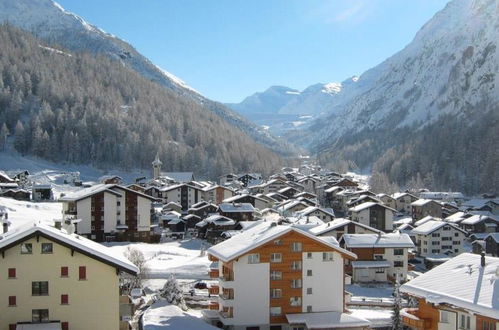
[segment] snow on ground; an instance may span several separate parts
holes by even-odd
[[[389,302],[393,302],[393,297],[394,287],[389,284],[368,284],[362,285],[356,284],[346,285],[345,289],[352,294],[352,301],[357,301],[365,299],[367,301]]]
[[[167,278],[172,274],[178,279],[188,279],[192,280],[209,279],[208,273],[210,262],[206,255],[202,256],[201,251],[203,246],[207,247],[207,243],[197,239],[188,239],[155,244],[139,243],[117,242],[106,243],[104,244],[122,253],[129,247],[139,249],[144,255],[146,260],[146,266],[148,269],[148,277],[151,285],[151,289],[162,287]]]
[[[50,178],[54,179],[63,174],[76,171],[80,172],[80,179],[83,181],[95,181],[100,177],[106,175],[118,175],[122,177],[125,182],[134,182],[135,178],[146,176],[150,176],[149,171],[139,170],[124,171],[118,170],[112,170],[108,171],[99,169],[88,165],[74,164],[67,164],[55,163],[35,157],[27,156],[23,156],[15,151],[8,145],[7,147],[8,151],[0,152],[0,170],[28,170],[37,183],[58,183],[53,181],[51,182]]]
[[[393,312],[389,309],[375,309],[371,308],[367,309],[356,309],[348,308],[352,316],[357,317],[363,318],[369,320],[371,323],[371,327],[386,327],[392,325],[391,317]]]
[[[9,198],[0,197],[0,205],[6,207],[8,210],[8,214],[11,225],[10,229],[18,227],[30,222],[36,221],[40,221],[49,225],[53,224],[53,219],[62,219],[62,204],[55,202],[37,203],[26,201],[20,201]]]
[[[184,312],[178,307],[170,304],[163,300],[155,303],[144,312],[143,319],[144,330],[160,330],[164,329],[177,330],[185,330],[189,329],[204,330],[210,330],[219,329],[204,322],[200,317],[200,313],[197,311],[192,312],[190,311]]]

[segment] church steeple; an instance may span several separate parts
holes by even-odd
[[[159,158],[159,151],[156,155],[155,159],[152,163],[153,169],[153,178],[156,179],[160,177],[161,167],[162,163]]]

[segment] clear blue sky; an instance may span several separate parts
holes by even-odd
[[[207,97],[224,102],[239,102],[245,97],[275,84],[302,89],[314,83],[340,81],[369,69],[401,49],[410,42],[421,26],[446,4],[447,0],[213,0],[55,0],[68,10],[77,14],[93,24],[127,41],[156,64],[179,77]]]

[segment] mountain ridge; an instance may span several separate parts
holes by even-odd
[[[6,22],[20,28],[28,31],[56,48],[60,46],[68,50],[81,51],[87,51],[95,55],[104,55],[119,61],[149,79],[167,88],[184,97],[191,98],[213,113],[250,136],[257,142],[262,144],[282,155],[291,155],[295,150],[289,144],[273,136],[267,131],[257,126],[219,102],[213,101],[205,97],[174,75],[155,65],[132,46],[121,39],[89,23],[79,16],[66,10],[54,0],[0,0],[0,22]]]

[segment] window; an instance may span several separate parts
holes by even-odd
[[[293,288],[301,288],[302,286],[302,284],[301,279],[294,279],[293,281],[292,279],[291,286]]]
[[[32,311],[32,323],[40,323],[49,322],[49,313],[48,309],[35,309],[33,310]]]
[[[404,262],[402,261],[394,261],[394,267],[398,267],[399,268],[404,266]]]
[[[462,243],[459,241],[453,241],[453,245],[459,245]]]
[[[49,294],[48,291],[48,281],[40,281],[36,282],[32,282],[32,295],[35,296],[45,296]]]
[[[86,266],[80,266],[79,269],[79,280],[86,280]]]
[[[307,292],[306,290],[307,294],[312,294],[313,293],[313,289],[311,288],[307,288]]]
[[[8,278],[11,279],[16,278],[16,268],[9,268],[8,271]]]
[[[307,307],[307,313],[311,313],[312,311],[312,307],[313,306],[309,305]]]
[[[283,261],[282,260],[282,254],[280,253],[272,253],[271,256],[270,261],[274,263],[279,262]]]
[[[63,266],[62,268],[61,266],[61,277],[68,277],[69,271],[68,272],[68,268],[67,266]]]
[[[16,306],[16,296],[9,296],[8,299],[8,305],[9,307],[13,307]]]
[[[293,261],[291,267],[292,270],[301,270],[302,268],[302,262],[300,261]]]
[[[432,233],[432,237],[440,237],[440,234],[438,233]]]
[[[282,272],[278,271],[271,271],[270,275],[270,279],[273,280],[281,280],[282,278]]]
[[[495,326],[494,321],[490,321],[484,320],[482,322],[482,330],[495,330]]]
[[[448,226],[444,226],[443,229],[445,231],[451,230],[452,229]]]
[[[307,252],[307,259],[312,259],[313,257],[312,253],[311,252]]]
[[[458,237],[459,235],[459,233],[457,232],[453,234],[455,235],[453,236]]]
[[[461,314],[459,327],[462,329],[470,329],[470,316],[464,315],[466,314]]]
[[[440,253],[440,250],[438,249],[432,249],[432,251],[431,249],[432,253]]]
[[[65,305],[69,304],[69,298],[68,294],[62,294],[61,297],[61,305]]]
[[[281,314],[281,307],[270,307],[270,315],[273,316],[280,316]]]
[[[402,249],[394,249],[394,255],[402,255],[404,254],[404,250]]]
[[[25,243],[21,244],[21,254],[32,254],[32,244],[30,243]]]
[[[438,245],[441,243],[438,241],[432,241],[432,245]]]
[[[312,270],[307,270],[307,276],[312,276]]]
[[[282,290],[280,289],[271,289],[271,298],[281,298],[282,296]]]
[[[69,330],[69,323],[67,322],[61,322],[61,329],[64,330]]]
[[[375,273],[385,273],[385,269],[383,268],[375,268]]]
[[[301,306],[302,303],[301,298],[302,297],[290,297],[290,306],[297,307],[297,306]]]
[[[440,313],[440,322],[443,323],[448,323],[449,321],[449,312],[441,310]]]
[[[373,257],[374,260],[383,260],[383,255],[381,254],[374,254]]]
[[[323,252],[323,261],[333,261],[333,259],[334,253],[332,252]]]
[[[444,241],[449,241],[453,239],[450,237],[442,237],[441,240]]]
[[[41,253],[44,254],[49,254],[53,253],[53,244],[51,243],[42,243],[41,246]]]
[[[293,242],[291,248],[292,246],[292,251],[295,252],[301,252],[302,250],[302,243],[300,242]]]
[[[17,324],[9,324],[9,330],[16,330],[17,326]]]
[[[283,243],[281,239],[277,239],[279,240],[274,240],[274,245],[282,245]]]

